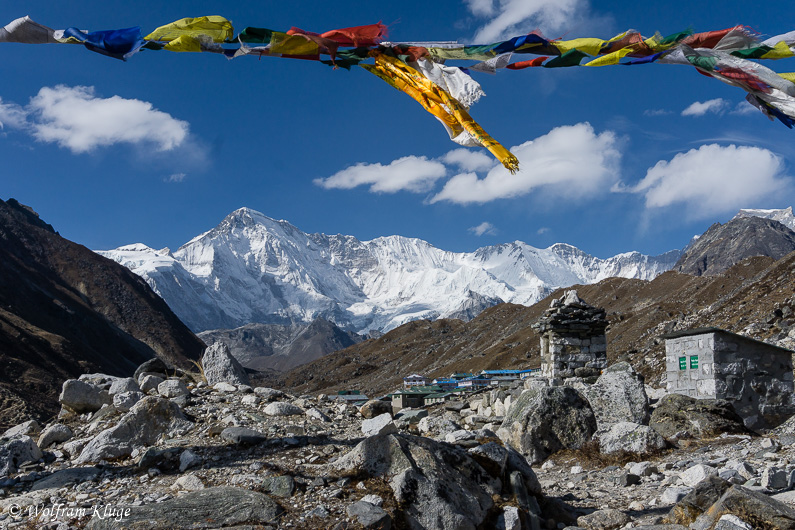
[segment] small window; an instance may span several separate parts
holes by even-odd
[[[685,357],[680,357],[679,360],[679,369],[682,370],[686,370],[687,366],[687,358]]]
[[[690,356],[690,369],[698,369],[698,357],[697,355],[695,356]]]

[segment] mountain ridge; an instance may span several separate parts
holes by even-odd
[[[143,277],[189,327],[196,332],[215,329],[233,329],[252,322],[285,325],[324,318],[351,332],[386,331],[412,320],[460,315],[466,318],[491,303],[510,302],[528,305],[539,300],[555,288],[580,283],[591,283],[613,276],[650,279],[673,266],[680,254],[675,250],[655,257],[629,251],[603,260],[562,242],[541,250],[520,241],[482,247],[466,254],[442,250],[421,239],[392,235],[361,241],[350,235],[307,234],[285,220],[276,220],[249,208],[241,208],[227,215],[217,226],[191,239],[174,252],[155,250],[138,243],[99,253],[124,265]]]

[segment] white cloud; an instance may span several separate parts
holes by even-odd
[[[185,173],[179,172],[181,173],[176,173],[172,174],[163,180],[167,182],[172,183],[176,183],[183,182],[187,175]]]
[[[3,129],[7,126],[15,129],[24,127],[25,125],[27,114],[23,108],[14,103],[4,103],[0,97],[0,129]]]
[[[490,19],[478,30],[474,38],[477,43],[484,43],[493,42],[525,34],[537,28],[541,29],[545,34],[553,34],[562,30],[568,31],[582,20],[589,16],[590,6],[588,0],[560,0],[553,2],[546,0],[496,0],[496,6],[494,0],[465,0],[467,7],[471,13],[477,17]]]
[[[31,132],[36,139],[46,142],[53,142],[76,153],[90,152],[98,147],[121,143],[154,145],[158,151],[169,151],[181,145],[188,136],[189,124],[153,108],[152,103],[115,96],[108,98],[97,97],[93,87],[58,85],[54,87],[43,87],[32,100],[26,109],[31,120]]]
[[[695,219],[706,219],[722,213],[729,213],[771,197],[789,187],[792,180],[784,174],[784,163],[778,156],[766,149],[744,146],[709,144],[687,152],[678,154],[671,161],[661,161],[647,171],[646,176],[629,191],[644,194],[647,209],[657,209],[678,205],[685,206],[687,218]]]
[[[724,112],[729,104],[729,102],[721,98],[717,98],[703,102],[695,102],[681,112],[681,116],[695,116],[693,117],[703,116],[708,113],[720,114]]]
[[[576,125],[559,127],[533,141],[529,141],[511,149],[520,161],[520,171],[513,175],[501,166],[493,167],[482,180],[473,172],[459,174],[450,179],[441,191],[431,199],[432,203],[446,201],[463,204],[482,203],[525,195],[536,189],[542,190],[551,195],[572,200],[590,196],[608,190],[618,178],[618,171],[621,155],[616,146],[617,140],[613,132],[607,131],[597,135],[589,123],[581,123]]]
[[[468,231],[478,236],[489,235],[496,235],[497,231],[495,226],[488,222],[484,222],[479,225],[474,227],[469,228]]]
[[[345,169],[325,179],[314,179],[315,184],[327,189],[350,189],[363,185],[370,185],[370,191],[375,192],[393,193],[404,190],[418,193],[425,192],[431,189],[436,181],[447,175],[447,169],[440,161],[429,160],[425,157],[408,156],[393,161],[389,165],[360,163]]]
[[[668,115],[672,113],[673,112],[663,109],[648,109],[643,112],[644,116],[648,116],[653,117]]]
[[[454,165],[465,171],[484,171],[492,168],[497,164],[496,160],[484,152],[464,148],[460,148],[449,152],[440,159],[440,160],[449,165]]]
[[[744,100],[738,104],[730,113],[736,115],[757,115],[760,111],[750,103]]]
[[[537,230],[537,234],[540,235],[550,232],[550,228],[548,227],[542,227]]]

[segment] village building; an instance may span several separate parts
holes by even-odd
[[[449,390],[458,387],[459,381],[451,378],[437,378],[432,381],[432,385],[438,386],[445,390]]]
[[[369,400],[368,396],[362,394],[357,390],[343,390],[345,391],[340,391],[335,395],[329,396],[329,399],[333,401],[338,401],[350,404],[357,405],[357,406],[366,402]]]
[[[458,384],[459,388],[464,388],[471,389],[487,387],[491,384],[491,379],[486,376],[474,376],[464,379],[460,380]]]
[[[550,307],[532,327],[541,335],[541,376],[559,384],[562,379],[573,377],[589,377],[599,375],[607,365],[607,344],[605,331],[608,323],[604,309],[594,307],[581,300],[575,290],[568,290],[563,298],[553,300]]]
[[[397,391],[391,395],[393,409],[412,408],[422,408],[425,404],[425,397],[432,394],[442,393],[442,389],[437,386],[418,386]]]
[[[414,374],[403,378],[403,384],[405,388],[416,386],[425,386],[427,383],[427,378],[418,374]]]
[[[795,413],[793,402],[793,376],[792,351],[717,328],[700,328],[664,334],[666,355],[667,389],[669,393],[677,393],[703,399],[724,399],[730,401],[747,426],[754,430],[774,428]]]

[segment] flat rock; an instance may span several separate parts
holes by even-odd
[[[606,431],[597,432],[595,436],[598,440],[600,451],[605,454],[611,454],[623,451],[641,454],[645,454],[661,450],[666,447],[666,442],[660,434],[650,427],[629,422],[612,423]]]
[[[264,410],[265,414],[272,416],[285,416],[302,415],[304,414],[304,410],[297,406],[290,403],[280,402],[274,402],[267,405]]]
[[[390,530],[392,521],[390,515],[380,507],[364,501],[359,501],[347,507],[346,512],[348,516],[356,520],[363,528],[367,529]]]
[[[41,425],[35,420],[30,420],[10,428],[1,435],[0,438],[11,438],[17,435],[26,435],[30,436],[38,434],[41,432]]]
[[[154,528],[173,528],[214,529],[244,524],[260,525],[277,523],[277,518],[284,511],[278,504],[266,495],[245,489],[228,487],[216,487],[193,492],[159,503],[155,503],[137,507],[118,507],[124,510],[130,509],[129,514],[120,521],[93,517],[86,527],[90,530],[150,530]]]
[[[577,524],[587,530],[612,530],[621,528],[631,521],[630,517],[622,511],[614,509],[599,510],[587,515],[577,518]]]
[[[290,475],[282,475],[280,476],[266,477],[262,483],[262,488],[268,493],[274,496],[284,498],[289,498],[293,493],[295,489],[295,481]]]
[[[669,394],[661,399],[652,414],[649,425],[667,439],[672,439],[678,434],[684,432],[695,438],[703,438],[720,435],[726,433],[731,434],[735,433],[744,434],[747,430],[742,419],[736,412],[730,402],[724,400],[698,399],[678,394]]]
[[[35,482],[30,490],[37,491],[51,489],[58,489],[76,484],[79,484],[96,479],[102,471],[96,467],[80,467],[60,470],[48,476]]]
[[[221,432],[221,438],[230,443],[233,443],[239,445],[255,445],[263,442],[267,440],[267,436],[257,431],[248,428],[240,427],[228,427]]]

